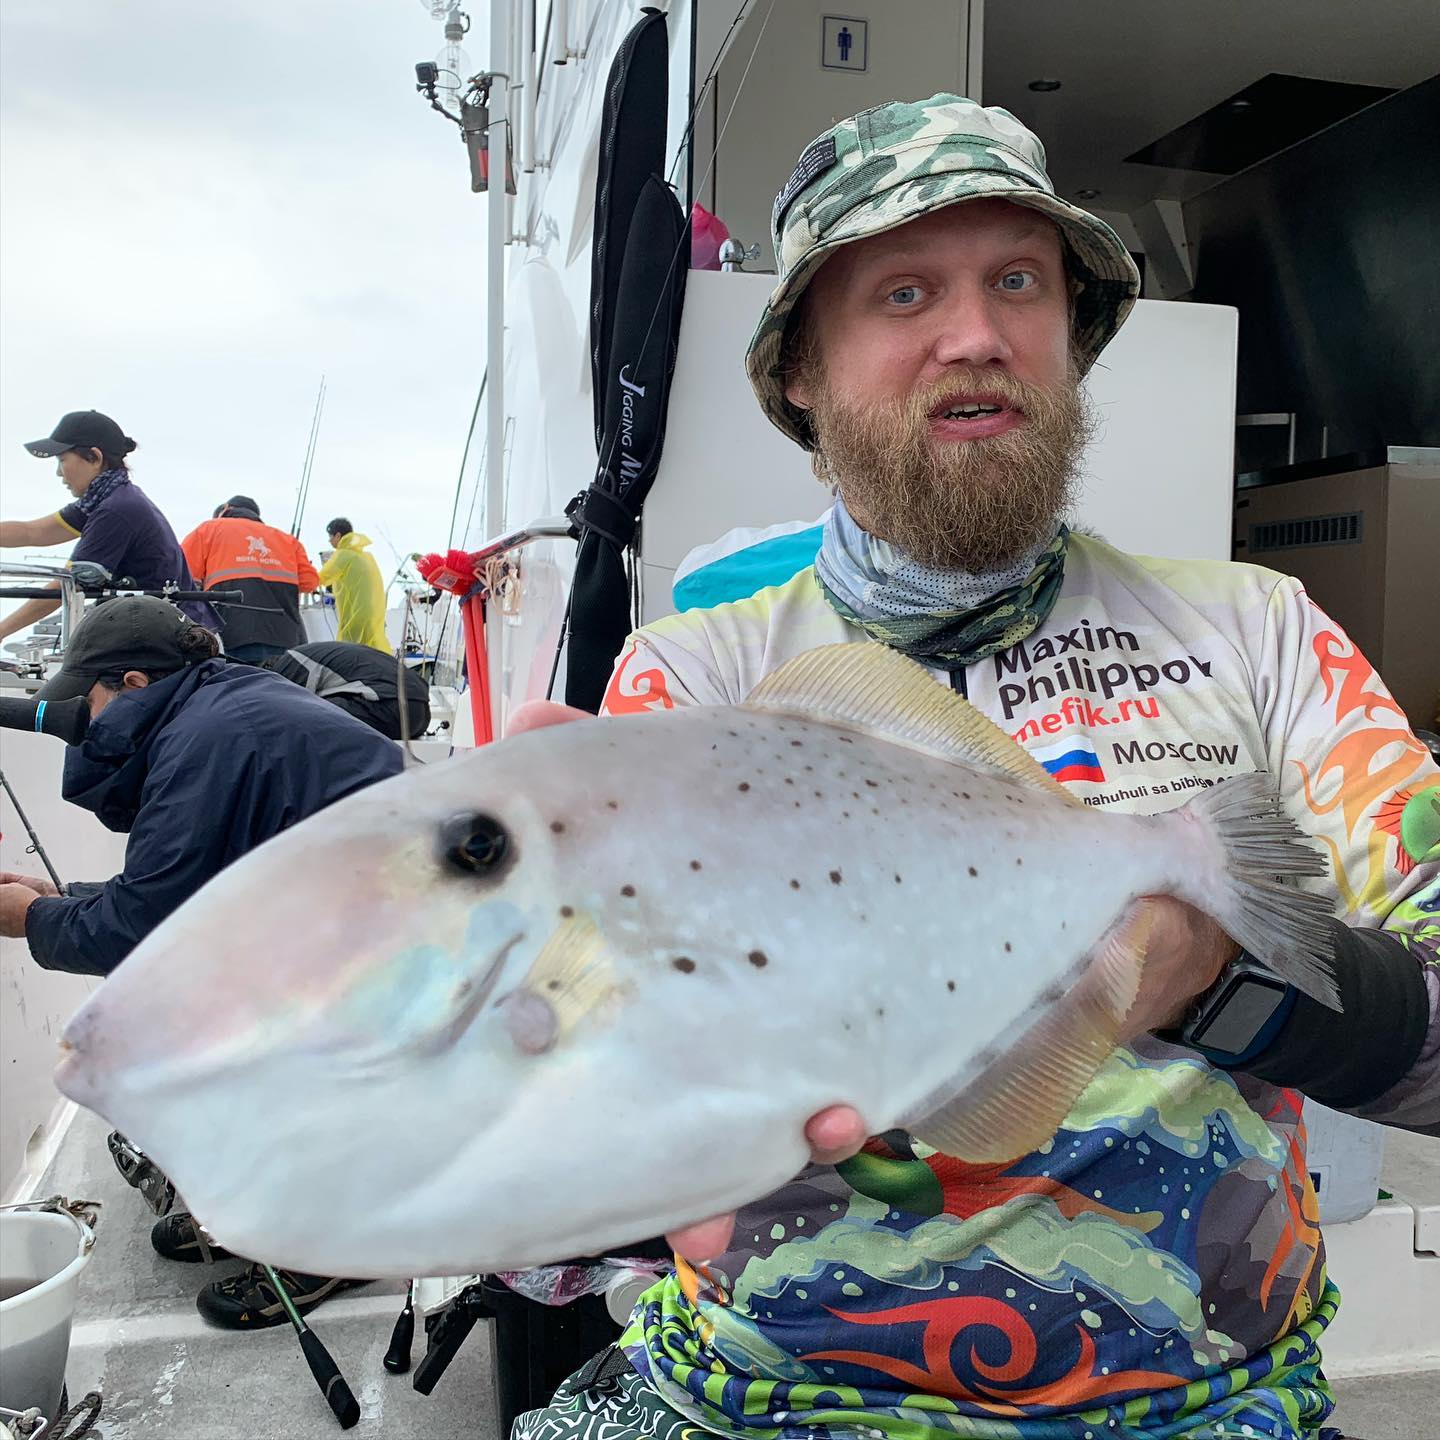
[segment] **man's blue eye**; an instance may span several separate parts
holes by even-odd
[[[918,286],[902,286],[891,292],[889,299],[901,305],[908,305],[914,302],[919,296]]]
[[[1012,291],[1020,291],[1030,288],[1035,282],[1036,278],[1031,272],[1023,271],[1014,271],[1008,273],[1001,278],[1000,287]]]

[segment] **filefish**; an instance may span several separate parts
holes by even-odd
[[[765,1197],[807,1164],[806,1119],[831,1104],[854,1105],[875,1134],[898,1127],[958,1159],[992,1164],[1030,1151],[1050,1137],[1122,1035],[1141,980],[1157,895],[1178,896],[1208,913],[1258,961],[1333,1006],[1328,900],[1290,883],[1327,870],[1287,818],[1264,774],[1227,779],[1171,813],[1141,818],[1083,806],[982,714],[911,661],[881,646],[854,643],[815,650],[778,668],[740,704],[554,725],[379,783],[294,826],[223,871],[150,935],[81,1008],[63,1033],[59,1088],[112,1122],[166,1171],[197,1218],[233,1252],[311,1273],[373,1278],[503,1271],[608,1251]]]

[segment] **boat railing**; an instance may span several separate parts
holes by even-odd
[[[81,576],[67,566],[0,560],[0,599],[26,599],[45,598],[52,592],[58,589],[60,604],[60,630],[55,653],[63,653],[68,644],[70,636],[83,611],[85,596],[81,587]],[[14,583],[23,581],[35,582],[28,585]]]
[[[565,515],[538,519],[513,531],[504,533],[483,543],[477,550],[470,552],[470,556],[478,568],[486,562],[539,540],[574,538],[575,530],[573,522]]]
[[[130,578],[115,579],[105,567],[89,562],[74,562],[64,566],[0,560],[0,599],[47,600],[59,595],[60,631],[55,641],[23,647],[36,651],[35,662],[42,670],[44,660],[61,658],[67,650],[75,627],[80,622],[87,599],[106,600],[135,595],[149,595],[175,602],[192,601],[244,603],[243,591],[183,589],[172,583],[156,588],[137,587]]]

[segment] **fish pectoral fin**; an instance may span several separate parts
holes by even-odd
[[[576,915],[562,920],[536,955],[520,986],[545,999],[555,1013],[562,1037],[613,997],[621,986],[610,951],[590,916]]]
[[[948,1155],[974,1164],[1007,1161],[1032,1151],[1055,1135],[1077,1100],[1115,1048],[1137,995],[1146,952],[1153,932],[1154,910],[1149,901],[1137,902],[1100,943],[1075,986],[1049,1008],[996,1063],[936,1112],[906,1127],[918,1139]]]
[[[866,642],[823,646],[790,660],[763,679],[747,696],[743,708],[784,713],[837,725],[853,727],[904,742],[938,756],[980,766],[1037,789],[1047,791],[1075,806],[1082,803],[1046,771],[1027,751],[964,698],[936,680],[923,666],[884,645]]]

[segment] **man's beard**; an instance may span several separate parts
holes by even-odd
[[[1050,539],[1076,497],[1079,459],[1095,430],[1096,418],[1072,362],[1067,380],[1052,388],[1030,384],[1002,371],[960,366],[906,398],[863,407],[848,406],[819,375],[810,415],[817,441],[817,473],[837,486],[849,511],[865,529],[929,566],[980,572],[999,570]],[[1023,423],[1001,434],[967,441],[940,440],[931,435],[931,410],[957,392],[995,397],[1024,413]]]

